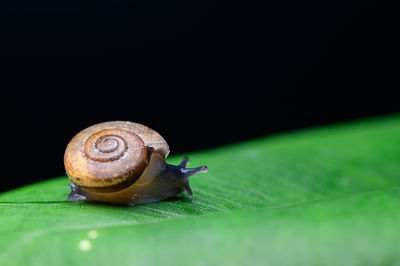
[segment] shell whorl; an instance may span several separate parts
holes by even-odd
[[[70,179],[76,184],[88,190],[103,192],[109,192],[118,190],[126,187],[136,181],[147,165],[147,160],[149,151],[148,147],[152,147],[154,151],[158,152],[164,156],[167,156],[169,152],[168,146],[164,139],[155,131],[147,127],[136,123],[120,121],[114,121],[94,125],[80,132],[70,141],[65,152],[64,162],[67,173]]]
[[[136,141],[134,135],[128,131],[112,129],[106,129],[101,131],[97,132],[89,137],[86,141],[84,145],[84,154],[88,159],[100,162],[109,162],[117,160],[125,155],[131,142],[133,143]]]

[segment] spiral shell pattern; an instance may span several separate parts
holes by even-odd
[[[128,186],[137,180],[146,167],[149,150],[150,147],[164,156],[168,155],[169,149],[165,141],[157,132],[142,125],[136,123],[120,121],[106,122],[92,126],[78,133],[69,143],[65,152],[64,159],[65,168],[70,179],[76,184],[88,190],[100,192],[110,192],[122,189]]]
[[[135,140],[136,134],[134,135],[127,131],[111,129],[107,129],[101,131],[94,134],[89,137],[84,145],[84,152],[87,158],[95,161],[102,162],[108,162],[117,160],[126,154],[129,145],[128,142],[131,143],[139,140]]]

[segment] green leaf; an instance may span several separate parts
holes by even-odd
[[[97,204],[84,202],[65,202],[69,192],[67,177],[60,177],[0,194],[0,265],[237,265],[400,265],[400,259],[400,137],[400,115],[301,131],[253,140],[208,151],[189,154],[193,166],[204,164],[209,165],[209,173],[191,178],[191,185],[194,195],[190,199],[184,194],[174,200],[130,207]],[[182,156],[172,156],[168,163],[178,163]]]

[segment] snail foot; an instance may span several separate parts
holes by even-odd
[[[74,184],[72,183],[71,183],[67,185],[71,188],[71,192],[67,199],[67,201],[79,201],[86,200],[86,198],[83,194],[81,189]]]

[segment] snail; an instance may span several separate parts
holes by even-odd
[[[185,191],[191,196],[192,192],[188,181],[189,177],[201,172],[205,173],[209,169],[205,165],[194,168],[185,168],[189,161],[186,156],[178,166],[168,164],[164,161],[170,151],[167,143],[160,134],[146,126],[137,123],[125,121],[112,121],[93,125],[79,132],[67,145],[64,156],[64,163],[67,175],[72,182],[69,186],[72,190],[67,200],[76,201],[80,200],[97,201],[131,205],[158,202],[174,196]]]

